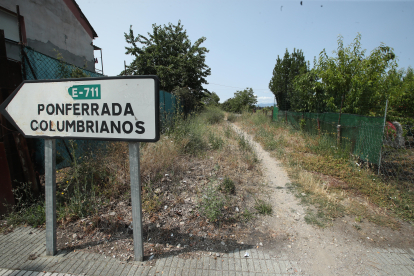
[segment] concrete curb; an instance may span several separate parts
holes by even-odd
[[[0,276],[34,276],[95,275],[109,276],[126,275],[130,276],[135,275],[246,275],[306,275],[300,268],[297,263],[289,260],[284,256],[278,258],[272,257],[269,253],[259,249],[249,249],[249,258],[244,258],[244,251],[236,250],[228,254],[222,254],[216,258],[206,255],[201,256],[197,259],[185,259],[178,256],[170,256],[163,258],[155,259],[155,265],[151,266],[154,262],[122,262],[116,259],[93,253],[79,252],[60,252],[54,257],[45,256],[45,231],[28,227],[20,227],[10,234],[0,236]],[[365,275],[414,275],[414,250],[404,250],[395,248],[384,250],[386,249],[375,248],[366,254],[368,262],[364,265],[365,269],[359,273]]]

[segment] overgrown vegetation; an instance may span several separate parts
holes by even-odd
[[[31,191],[31,183],[19,183],[18,188],[12,190],[15,197],[15,205],[10,207],[11,211],[8,217],[8,225],[18,225],[22,223],[26,223],[35,227],[36,227],[45,223],[45,203],[39,198],[34,197]]]
[[[173,206],[178,207],[192,199],[191,216],[212,223],[217,227],[226,223],[251,220],[255,212],[253,198],[249,195],[260,191],[245,187],[260,178],[257,158],[253,149],[246,139],[234,131],[224,119],[224,112],[213,106],[198,114],[190,114],[185,117],[177,113],[173,126],[163,135],[157,143],[140,143],[141,163],[142,204],[144,217],[151,218],[152,223],[162,212]],[[128,143],[121,142],[108,142],[99,150],[80,151],[81,143],[75,140],[66,140],[67,145],[73,159],[71,166],[57,171],[57,216],[59,225],[65,225],[86,217],[91,222],[84,226],[88,233],[102,228],[104,232],[109,233],[125,226],[120,222],[125,218],[116,214],[107,218],[102,217],[102,213],[112,213],[116,202],[130,202]],[[26,205],[17,207],[6,219],[8,226],[22,223],[37,226],[44,224],[44,197],[25,202]],[[192,174],[198,170],[197,176]],[[192,180],[187,180],[190,175]],[[251,198],[251,204],[247,204]]]
[[[262,114],[257,113],[252,115],[248,114],[243,114],[241,122],[246,130],[255,135],[255,139],[276,156],[283,161],[288,168],[289,174],[294,181],[297,195],[305,204],[311,204],[317,207],[319,211],[308,210],[307,221],[320,225],[324,225],[332,219],[348,214],[359,216],[376,223],[393,227],[398,227],[397,221],[394,217],[409,221],[414,221],[414,191],[412,186],[400,185],[391,181],[386,182],[377,175],[377,171],[372,169],[367,163],[362,162],[350,154],[350,149],[345,145],[337,147],[335,138],[330,137],[329,134],[311,135],[294,128],[282,122],[272,122]],[[366,206],[377,205],[375,210]]]
[[[201,213],[208,219],[213,222],[216,221],[221,218],[222,214],[222,208],[224,207],[224,203],[225,201],[223,196],[212,185],[209,185],[204,192],[204,194],[202,198]]]

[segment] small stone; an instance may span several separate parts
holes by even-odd
[[[289,248],[293,247],[291,245],[287,245],[288,249]]]
[[[158,189],[154,189],[156,190],[154,191],[156,194],[160,194],[161,193],[161,189],[160,188],[156,188]]]
[[[261,242],[258,244],[261,246],[263,246],[263,243]]]
[[[218,253],[216,253],[216,257],[220,257],[220,254]]]
[[[184,225],[186,223],[184,222],[180,222],[180,225]]]
[[[73,236],[73,239],[75,239],[77,238],[77,234],[73,234],[72,238]]]
[[[166,204],[164,207],[164,209],[165,211],[168,207]]]
[[[220,244],[225,245],[225,242],[223,241],[220,242],[222,243]]]
[[[239,208],[237,207],[235,207],[235,211],[238,212],[239,212]]]
[[[180,248],[181,246],[181,244],[179,244],[178,243],[177,248]]]
[[[116,212],[110,212],[109,215],[111,216],[115,216],[116,214]]]

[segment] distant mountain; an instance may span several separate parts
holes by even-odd
[[[271,103],[263,103],[256,105],[259,107],[265,107],[272,106],[275,104]]]

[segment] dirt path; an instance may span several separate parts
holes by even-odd
[[[265,249],[277,256],[297,262],[303,273],[307,275],[371,275],[375,274],[382,275],[387,275],[387,262],[384,262],[384,258],[377,259],[374,254],[381,255],[380,251],[387,252],[391,249],[395,249],[386,244],[378,244],[372,240],[383,233],[389,236],[400,236],[404,243],[404,235],[399,231],[393,231],[389,229],[377,228],[375,234],[356,230],[352,225],[352,218],[341,218],[331,226],[323,229],[307,224],[304,219],[305,210],[298,200],[289,190],[287,185],[290,180],[281,163],[274,158],[247,134],[234,124],[230,124],[236,131],[243,134],[252,144],[262,165],[264,174],[268,183],[267,192],[269,199],[273,206],[273,215],[265,217],[259,229],[263,231],[265,228],[279,235],[286,235],[285,242],[264,244]],[[414,265],[414,262],[410,263],[409,255],[407,254],[406,261],[399,262],[407,266]],[[410,226],[407,235],[412,237],[412,230]],[[401,274],[396,272],[396,275],[411,275],[406,272]],[[366,228],[372,232],[372,228]],[[410,253],[407,248],[406,253]]]

